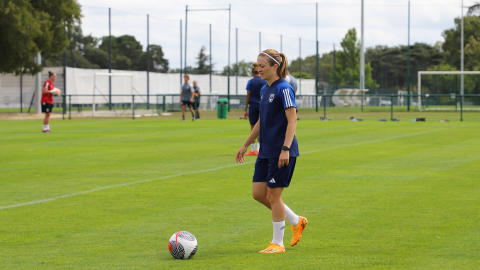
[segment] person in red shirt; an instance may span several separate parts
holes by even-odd
[[[41,101],[41,105],[42,113],[45,113],[45,117],[43,123],[43,127],[42,132],[45,132],[50,133],[50,129],[49,125],[50,119],[50,115],[52,111],[53,107],[53,94],[57,91],[54,87],[54,82],[56,78],[57,77],[55,73],[49,71],[49,79],[46,80],[43,86],[42,96]]]

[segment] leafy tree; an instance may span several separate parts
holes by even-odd
[[[93,64],[98,66],[100,68],[105,69],[109,68],[109,58],[108,53],[98,48],[91,46],[86,46],[84,50],[84,56],[87,60]]]
[[[316,79],[310,75],[310,74],[302,72],[300,76],[300,72],[292,72],[294,73],[290,73],[293,77],[297,78],[308,79]]]
[[[469,38],[466,46],[465,47],[465,56],[470,59],[477,59],[477,61],[480,61],[480,37],[478,38],[473,37],[475,36],[470,36],[470,38]]]
[[[112,67],[113,65],[115,69],[126,70],[131,70],[132,68],[132,63],[131,59],[123,55],[118,55],[114,60],[112,63]]]
[[[112,67],[115,69],[142,70],[146,70],[146,64],[141,66],[140,60],[143,55],[142,46],[133,36],[125,35],[124,36],[116,37],[112,36]],[[102,38],[102,41],[99,48],[104,51],[108,54],[109,50],[109,37],[107,36]],[[129,61],[125,60],[126,57]]]
[[[33,60],[37,53],[47,54],[56,54],[64,50],[65,46],[68,42],[64,34],[65,27],[72,28],[75,22],[79,22],[81,17],[81,12],[80,5],[74,0],[60,0],[38,1],[17,0],[15,1],[0,1],[0,37],[0,72],[7,73],[16,72],[18,75],[23,67],[25,73],[34,74],[42,70],[42,66],[37,65]]]
[[[358,41],[355,28],[348,30],[348,31],[341,43],[343,51],[336,52],[336,59],[337,63],[335,71],[331,73],[330,80],[330,84],[341,85],[352,87],[359,87],[360,71],[360,45]],[[372,78],[372,68],[370,63],[365,63],[365,86],[368,90],[377,86]],[[335,83],[334,80],[334,75],[335,77]]]
[[[205,50],[206,50],[205,46],[202,46],[200,50],[199,55],[194,59],[197,59],[197,67],[193,70],[197,73],[201,74],[205,74],[209,73],[211,68],[209,63],[210,59],[210,56],[205,54]]]
[[[460,75],[423,75],[422,78],[422,93],[439,94],[452,94],[450,93],[460,94]],[[466,75],[464,79],[465,94],[478,94],[478,90],[480,87],[480,77],[476,76],[470,76]],[[458,71],[458,68],[447,63],[444,63],[427,68],[427,71]],[[480,67],[480,64],[476,67],[477,71]]]
[[[461,20],[459,17],[454,20],[455,24],[455,27],[450,29],[445,30],[442,34],[445,40],[442,47],[445,52],[444,57],[445,63],[451,63],[455,66],[460,67],[460,57]],[[466,47],[471,39],[469,38],[473,36],[473,40],[478,40],[480,37],[480,17],[472,16],[464,17],[464,43],[465,47]],[[472,68],[474,64],[472,61],[465,61],[465,67],[467,70]]]
[[[116,37],[112,36],[112,68],[116,69],[133,70],[138,70],[142,71],[147,70],[147,52],[142,51],[142,45],[133,36],[125,35],[124,36]],[[94,63],[97,64],[103,68],[108,68],[109,38],[110,37],[106,36],[101,39],[101,43],[98,48],[104,53],[94,50],[93,46],[88,46],[85,50],[87,58]],[[150,44],[149,48],[150,52],[150,66],[148,70],[158,72],[168,72],[169,68],[169,64],[168,60],[164,58],[164,54],[161,45]]]
[[[149,46],[150,56],[150,70],[164,73],[168,72],[169,68],[169,62],[168,60],[164,58],[164,54],[161,46],[159,45],[151,45]]]
[[[372,68],[372,77],[376,83],[375,88],[370,88],[370,93],[375,89],[379,87],[382,89],[393,89],[397,90],[401,89],[406,90],[407,86],[407,76],[408,46],[399,46],[393,47],[381,46],[377,46],[372,48],[367,48],[365,56],[366,61],[371,63]],[[417,71],[422,70],[427,70],[427,68],[438,65],[442,62],[443,56],[440,44],[437,44],[433,47],[427,44],[421,43],[417,43],[410,47],[410,71],[411,77],[410,81],[411,85],[415,85],[416,81]]]
[[[100,66],[94,63],[91,63],[85,56],[81,54],[81,52],[77,50],[73,50],[73,56],[74,58],[72,62],[71,53],[69,49],[66,55],[67,55],[67,63],[74,63],[75,67],[96,69],[101,68]],[[58,54],[52,55],[45,59],[44,65],[45,67],[54,66],[63,66],[64,64],[64,53],[60,53]]]
[[[169,64],[168,60],[163,58],[164,54],[161,46],[153,44],[149,46],[150,54],[149,71],[154,72],[159,72],[164,73],[168,72],[169,68]],[[138,70],[147,70],[147,52],[142,52],[141,58],[138,63]]]
[[[238,63],[238,69],[236,63],[232,64],[230,70],[230,75],[234,76],[235,74],[236,76],[238,71],[238,76],[248,76],[246,77],[252,76],[252,74],[253,62],[246,62],[243,60]],[[221,75],[228,75],[228,66],[225,66]]]
[[[73,28],[68,31],[67,38],[69,38],[70,44],[66,47],[67,64],[74,67],[87,68],[108,68],[108,55],[104,52],[98,49],[99,38],[92,37],[91,35],[83,36],[82,30],[80,24],[75,24]],[[57,54],[46,54],[42,55],[42,59],[45,63],[45,66],[64,66],[64,51]],[[72,52],[73,54],[73,60],[72,57]]]
[[[319,56],[319,66],[318,77],[320,82],[328,82],[330,77],[330,73],[333,72],[333,52],[328,52],[330,53],[325,53]],[[301,74],[302,78],[308,78],[315,79],[316,63],[316,55],[312,55],[305,58],[306,59],[301,59]],[[300,57],[291,61],[289,65],[289,70],[292,76],[299,78],[300,76]]]
[[[480,4],[478,1],[477,3],[469,7],[468,11],[467,12],[467,16],[480,16]]]

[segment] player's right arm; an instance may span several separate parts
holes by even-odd
[[[239,162],[242,163],[245,159],[244,155],[249,145],[255,142],[255,140],[259,137],[260,131],[260,119],[261,121],[260,117],[259,119],[253,128],[249,136],[242,146],[238,151],[236,155],[236,162],[239,163]]]
[[[245,103],[244,114],[244,118],[247,119],[248,117],[248,109],[249,101],[251,93],[251,91],[249,90],[247,90],[247,95]]]
[[[44,87],[42,91],[43,94],[51,94],[53,90],[49,90],[48,87],[49,89],[49,84],[47,81],[44,85]]]
[[[183,91],[181,89],[180,96],[180,104],[182,104]]]

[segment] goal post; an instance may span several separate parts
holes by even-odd
[[[480,71],[418,71],[418,82],[417,91],[418,95],[417,97],[418,101],[417,102],[418,109],[420,112],[422,106],[421,101],[421,85],[422,75],[480,75]],[[465,93],[461,93],[462,96]]]
[[[110,93],[109,93],[105,96],[98,87],[97,84],[97,77],[101,77],[105,76],[110,78],[113,77],[130,77],[131,85],[131,95],[134,95],[134,75],[130,73],[95,73],[94,76],[94,86],[93,93],[92,110],[93,116],[95,116],[96,106],[96,99],[95,101],[97,91],[99,92],[100,96],[102,96],[106,103],[110,103],[111,99],[106,99],[106,97],[110,97]]]

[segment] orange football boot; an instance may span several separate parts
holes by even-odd
[[[265,249],[258,252],[261,253],[281,253],[285,252],[285,247],[283,246],[278,245],[271,242],[270,241],[270,245]]]
[[[299,217],[299,222],[298,224],[294,226],[290,225],[291,229],[293,230],[293,234],[291,242],[291,246],[295,246],[300,240],[301,236],[302,238],[302,233],[306,226],[307,226],[308,222],[307,218],[300,216]]]

